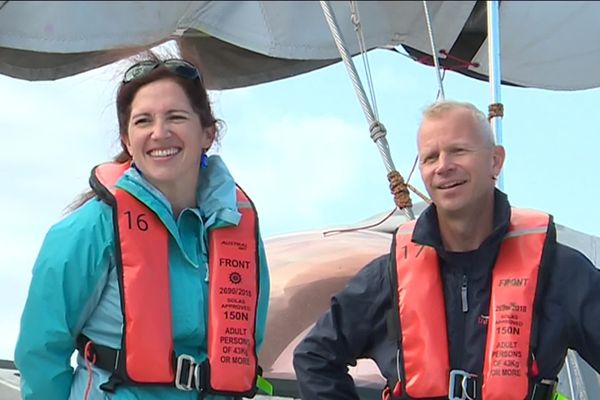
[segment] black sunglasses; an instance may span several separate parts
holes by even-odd
[[[202,80],[200,72],[194,65],[187,61],[180,59],[168,59],[168,60],[156,62],[157,61],[143,61],[133,65],[125,73],[123,79],[123,83],[128,83],[134,80],[145,76],[158,67],[164,66],[168,70],[176,75],[185,79],[192,80],[197,79]]]

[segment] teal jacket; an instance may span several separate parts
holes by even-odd
[[[52,227],[47,234],[33,269],[31,285],[21,321],[21,327],[15,353],[15,362],[21,374],[21,395],[28,400],[83,400],[88,380],[88,372],[83,359],[78,355],[75,371],[71,366],[71,358],[74,352],[76,339],[81,332],[96,343],[120,349],[122,329],[122,316],[118,280],[115,265],[115,248],[111,207],[97,199],[92,199]],[[130,168],[117,183],[118,187],[129,192],[157,214],[169,231],[169,260],[174,344],[176,355],[189,354],[200,362],[208,357],[206,347],[208,283],[207,264],[208,259],[207,231],[238,224],[241,216],[236,207],[235,183],[219,156],[210,156],[207,169],[201,170],[198,192],[198,207],[183,210],[176,220],[173,216],[169,202],[160,192],[146,181],[135,168]],[[198,393],[181,391],[172,387],[146,386],[120,386],[114,394],[102,392],[98,386],[108,380],[109,373],[92,367],[93,384],[89,400],[105,399],[126,400],[133,399],[198,399]],[[262,241],[259,236],[260,288],[256,326],[258,350],[261,346],[265,330],[269,293],[269,275]],[[223,399],[226,397],[206,396],[205,399]]]

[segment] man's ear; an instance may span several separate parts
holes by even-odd
[[[504,147],[500,145],[495,145],[493,149],[492,162],[492,169],[494,177],[499,175],[504,163],[506,154],[505,151]]]

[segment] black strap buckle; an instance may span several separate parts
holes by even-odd
[[[453,370],[450,372],[449,389],[449,400],[478,400],[478,376],[462,370]]]
[[[181,354],[177,359],[176,369],[175,386],[178,390],[189,391],[195,390],[202,391],[203,387],[202,382],[202,371],[201,364],[197,364],[192,356],[185,354]]]
[[[542,379],[541,381],[534,384],[530,400],[552,400],[556,391],[557,381],[548,379]]]

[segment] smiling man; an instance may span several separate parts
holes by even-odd
[[[492,230],[495,180],[500,172],[505,156],[504,148],[494,144],[492,131],[484,115],[468,103],[462,104],[444,102],[431,107],[426,111],[418,134],[418,146],[421,175],[427,190],[437,210],[439,227],[445,250],[458,251],[475,250]]]
[[[443,101],[432,105],[425,110],[417,138],[421,174],[432,203],[418,218],[397,228],[390,254],[374,259],[332,299],[330,310],[323,315],[295,351],[294,365],[303,399],[359,399],[347,368],[361,358],[373,358],[387,382],[382,399],[555,400],[557,378],[568,348],[575,349],[596,371],[600,367],[600,273],[585,256],[573,249],[556,242],[556,230],[551,216],[543,212],[511,208],[506,195],[494,187],[504,161],[506,151],[495,143],[485,115],[469,103]]]

